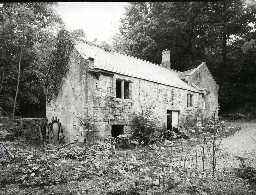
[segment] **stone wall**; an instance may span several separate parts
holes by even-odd
[[[135,113],[139,113],[141,110],[149,107],[154,108],[155,115],[161,123],[162,126],[166,126],[167,120],[167,110],[176,110],[180,111],[180,122],[183,118],[183,116],[189,113],[194,112],[198,109],[202,109],[203,100],[200,94],[192,92],[193,96],[193,107],[187,108],[187,98],[188,90],[180,89],[151,82],[144,80],[116,74],[112,76],[101,74],[98,79],[95,79],[94,95],[90,97],[93,98],[93,120],[95,125],[96,131],[98,131],[100,136],[105,137],[103,136],[111,135],[111,125],[116,124],[125,125],[125,130],[127,133],[131,129],[133,117]],[[120,79],[130,81],[130,91],[131,99],[123,99],[117,98],[115,93],[116,89],[115,87],[116,79]]]
[[[86,81],[87,73],[86,69],[87,67],[87,62],[81,58],[81,56],[74,50],[70,57],[69,70],[65,78],[63,78],[61,91],[60,89],[57,99],[53,100],[47,105],[46,112],[49,122],[53,116],[59,118],[62,125],[64,129],[65,141],[69,142],[75,140],[79,133],[79,121],[78,117],[82,117],[88,113],[86,113],[87,109],[86,98],[87,85]]]
[[[124,125],[124,131],[129,132],[132,126],[132,120],[135,114],[148,107],[154,107],[155,115],[159,120],[162,126],[166,126],[167,120],[167,110],[176,110],[180,111],[180,121],[182,120],[183,116],[202,108],[203,100],[200,94],[192,92],[193,96],[193,107],[187,108],[187,97],[188,91],[140,79],[117,74],[102,72],[91,72],[88,67],[89,63],[85,60],[74,50],[70,57],[69,70],[62,82],[62,87],[56,99],[50,102],[47,106],[47,117],[49,120],[54,116],[58,117],[64,129],[65,139],[67,142],[71,142],[77,139],[81,134],[81,129],[84,131],[79,122],[79,118],[85,119],[91,123],[94,132],[96,132],[98,136],[103,137],[111,135],[111,126],[115,124],[120,125]],[[130,82],[130,99],[124,99],[116,98],[116,79],[122,79]]]
[[[209,94],[206,94],[204,98],[205,100],[205,117],[209,117],[214,115],[214,113],[217,118],[218,114],[218,108],[219,110],[218,103],[218,86],[212,75],[206,65],[205,64],[202,66],[190,76],[188,80],[189,84],[194,83],[201,88],[207,89],[208,93]]]

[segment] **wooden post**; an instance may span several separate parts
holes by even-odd
[[[162,170],[163,174],[162,179],[162,184],[164,188],[165,186],[165,179],[164,176],[165,178],[164,172],[165,174],[164,170],[164,166],[162,164]]]
[[[204,157],[205,157],[204,146],[202,146],[202,162],[203,172],[205,168],[204,161],[205,160]]]

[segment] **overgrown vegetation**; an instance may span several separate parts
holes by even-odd
[[[1,32],[2,36],[0,43],[2,54],[0,58],[0,104],[1,114],[8,115],[14,110],[15,115],[40,117],[45,116],[45,112],[46,96],[48,96],[48,101],[54,98],[58,92],[63,79],[68,69],[67,65],[72,48],[72,44],[75,40],[79,41],[81,36],[85,36],[83,32],[77,30],[70,32],[67,31],[60,17],[55,12],[53,7],[56,3],[3,3],[0,9],[2,25],[3,27]]]
[[[47,101],[50,102],[51,100],[56,98],[61,88],[63,82],[62,81],[69,69],[68,64],[70,58],[71,52],[73,49],[73,44],[71,34],[67,31],[63,29],[59,31],[57,39],[56,48],[52,53],[52,57],[50,63],[47,77],[45,78],[46,80],[44,84],[45,84],[45,88],[47,99],[48,97]]]
[[[156,142],[162,139],[163,137],[164,128],[158,125],[160,124],[160,123],[155,113],[154,112],[154,108],[152,107],[147,107],[139,113],[136,113],[133,119],[133,125],[132,134],[131,138],[137,140],[140,144],[145,145],[151,144]]]
[[[238,179],[230,168],[224,172],[222,171],[216,172],[216,178],[212,178],[212,175],[207,172],[195,172],[196,175],[190,174],[186,171],[192,172],[197,169],[184,169],[183,162],[179,167],[178,163],[172,171],[163,171],[163,167],[171,165],[176,155],[180,156],[187,153],[192,149],[190,145],[183,145],[183,151],[175,150],[170,154],[170,145],[160,144],[141,147],[131,150],[118,150],[108,141],[91,145],[77,144],[61,148],[57,146],[48,145],[44,148],[31,146],[24,142],[18,142],[5,142],[6,147],[12,156],[0,166],[1,170],[0,184],[0,194],[57,194],[145,194],[149,193],[172,194],[191,194],[195,193],[208,194],[252,194],[256,192],[250,190],[243,181]]]
[[[138,144],[142,145],[146,145],[165,141],[163,140],[168,140],[172,141],[173,140],[182,138],[184,139],[206,137],[210,137],[214,136],[217,138],[222,138],[230,136],[234,134],[242,128],[238,126],[234,127],[226,127],[225,122],[211,117],[209,118],[203,118],[200,110],[195,113],[189,114],[185,116],[177,129],[176,128],[172,129],[168,129],[164,126],[158,125],[161,124],[157,118],[153,107],[148,107],[140,113],[135,114],[133,121],[133,126],[130,139],[133,140],[138,141]],[[124,143],[128,141],[123,138]],[[120,142],[122,139],[119,139]]]
[[[23,142],[22,135],[18,141],[11,140],[3,142],[5,147],[8,151],[7,158],[1,158],[0,173],[0,194],[114,194],[146,194],[150,193],[171,194],[191,194],[195,193],[208,194],[255,194],[255,188],[253,188],[254,174],[254,168],[247,168],[238,172],[229,167],[230,161],[235,160],[226,154],[222,154],[222,151],[217,148],[214,154],[217,160],[217,166],[214,172],[214,178],[212,172],[211,163],[213,154],[206,152],[212,148],[212,139],[205,140],[199,137],[197,140],[183,140],[161,141],[154,139],[150,141],[150,136],[147,137],[148,142],[146,146],[134,143],[129,137],[121,136],[117,139],[109,138],[103,142],[87,143],[78,143],[70,145],[30,145],[26,138]],[[205,128],[211,137],[213,127],[219,130],[223,126],[216,126],[211,121]],[[151,124],[151,119],[147,118],[142,125]],[[84,119],[85,127],[89,129],[88,121]],[[148,112],[144,112],[144,117],[153,111],[148,110]],[[199,161],[204,161],[204,169]],[[203,146],[204,155],[200,154]],[[244,181],[238,178],[245,178]],[[251,186],[245,184],[249,182]],[[118,139],[122,140],[120,143]]]
[[[3,135],[2,140],[7,140],[11,141],[15,140],[24,139],[30,144],[39,146],[46,142],[46,134],[47,120],[45,119],[31,119],[33,120],[28,119],[26,120],[22,119],[18,119],[12,120],[8,119],[5,122],[1,119],[0,135]]]

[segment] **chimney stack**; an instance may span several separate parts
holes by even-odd
[[[166,49],[162,51],[162,64],[161,62],[162,67],[164,67],[168,69],[171,69],[170,54],[170,50]]]
[[[94,68],[94,58],[90,57],[88,57],[89,64],[88,65],[89,68]]]

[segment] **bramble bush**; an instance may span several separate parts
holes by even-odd
[[[131,139],[134,139],[138,141],[140,145],[146,145],[154,143],[163,139],[163,137],[164,127],[159,126],[160,122],[159,121],[155,115],[153,108],[147,108],[140,113],[136,113],[134,118],[133,119],[133,126],[131,135]]]
[[[14,194],[67,194],[107,194],[111,195],[124,194],[153,194],[158,192],[158,194],[197,194],[253,194],[248,192],[248,187],[233,174],[225,173],[218,173],[218,181],[210,176],[205,178],[183,175],[182,168],[177,167],[171,171],[163,171],[162,166],[168,164],[171,158],[168,146],[163,145],[155,148],[140,147],[136,149],[125,151],[115,150],[112,144],[108,143],[99,143],[89,146],[82,144],[69,145],[60,149],[56,146],[52,145],[46,145],[45,149],[36,148],[32,148],[28,145],[8,142],[7,147],[14,156],[10,162],[0,173],[0,194],[5,194],[9,195]],[[158,178],[164,176],[166,185],[158,185]]]
[[[199,109],[187,114],[180,123],[179,127],[180,131],[181,131],[189,135],[199,135],[201,132],[201,127],[198,122],[200,121],[202,122],[203,115],[202,110]]]
[[[242,128],[238,126],[235,127],[227,126],[224,121],[210,117],[207,118],[203,117],[202,113],[199,109],[193,114],[189,114],[185,116],[180,125],[179,128],[180,131],[185,133],[190,136],[194,136],[199,137],[203,135],[206,136],[210,136],[214,135],[217,137],[221,137],[223,138],[232,135],[238,131]]]

